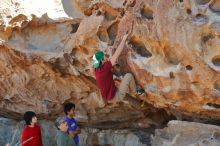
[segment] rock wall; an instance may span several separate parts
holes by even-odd
[[[16,119],[21,119],[24,112],[31,109],[36,112],[40,119],[53,119],[62,113],[62,107],[64,103],[70,101],[77,104],[77,120],[83,125],[91,125],[102,128],[123,127],[147,127],[160,125],[175,115],[179,120],[188,117],[192,119],[211,119],[218,120],[220,115],[219,58],[219,38],[220,8],[218,0],[168,0],[164,1],[156,0],[127,0],[123,1],[109,0],[71,0],[58,0],[43,2],[30,1],[26,6],[24,1],[4,0],[0,2],[0,88],[0,114],[5,117]],[[129,104],[119,103],[111,105],[103,102],[94,78],[92,66],[92,56],[97,49],[104,51],[107,57],[111,57],[126,31],[131,33],[123,52],[114,70],[116,80],[120,82],[121,76],[128,72],[133,73],[137,83],[144,88],[147,94],[136,101],[142,100],[146,102],[145,108],[141,109]],[[134,119],[140,122],[133,121]]]
[[[177,121],[171,121],[168,123],[168,127],[158,130],[155,131],[155,135],[152,139],[152,146],[179,146],[216,146],[220,145],[220,130],[219,126],[209,125],[191,122]]]
[[[54,118],[63,114],[63,103],[72,102],[76,103],[77,120],[83,129],[81,140],[83,145],[132,145],[161,145],[165,146],[178,145],[219,145],[219,130],[218,126],[203,125],[196,123],[179,122],[173,121],[169,123],[167,128],[156,131],[150,143],[150,129],[162,127],[170,119],[188,120],[219,124],[220,114],[220,33],[220,2],[215,0],[97,0],[28,0],[0,0],[0,115],[11,119],[0,119],[1,130],[0,145],[3,145],[10,141],[14,144],[18,142],[23,123],[12,120],[21,120],[24,112],[28,110],[36,111],[38,117],[43,120],[41,124],[45,146],[54,145],[55,141],[54,137],[56,132],[53,125]],[[145,89],[146,95],[127,103],[104,104],[94,78],[92,66],[92,56],[96,50],[103,50],[107,57],[111,57],[120,42],[123,35],[128,32],[131,34],[114,69],[116,85],[118,85],[124,74],[130,72],[134,75],[137,83]],[[140,107],[141,101],[145,101],[145,107]]]

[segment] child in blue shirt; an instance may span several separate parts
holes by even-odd
[[[69,135],[69,136],[73,137],[74,143],[75,141],[76,146],[79,146],[79,138],[78,134],[80,133],[80,129],[75,119],[74,120],[75,112],[75,104],[73,103],[68,103],[64,105],[64,111],[66,115],[65,120],[66,121],[68,125],[68,129],[67,131]]]

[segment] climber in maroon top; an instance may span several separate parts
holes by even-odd
[[[116,88],[115,84],[113,80],[113,75],[111,70],[112,66],[112,63],[110,61],[106,61],[103,65],[96,69],[95,70],[95,74],[97,82],[98,85],[101,91],[101,93],[104,99],[109,100],[110,100],[114,97],[116,92]]]
[[[100,89],[103,99],[106,101],[112,100],[114,98],[115,100],[122,101],[126,94],[127,93],[139,95],[143,93],[144,92],[143,89],[138,89],[137,91],[135,81],[133,75],[130,73],[125,74],[125,75],[118,89],[116,87],[113,78],[112,68],[115,64],[123,49],[128,36],[128,34],[127,34],[123,36],[122,40],[116,50],[112,57],[108,60],[104,59],[104,53],[101,51],[96,52],[93,56],[94,64],[95,65],[93,65],[95,69],[94,72],[96,78],[97,84]]]

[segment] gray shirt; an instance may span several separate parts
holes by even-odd
[[[58,131],[56,136],[57,142],[57,146],[76,146],[76,145],[73,140],[66,132]]]

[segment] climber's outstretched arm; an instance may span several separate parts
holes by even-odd
[[[121,53],[124,47],[124,45],[128,36],[128,34],[127,34],[123,36],[122,40],[116,50],[112,57],[111,56],[110,60],[113,67],[115,65],[117,60]]]

